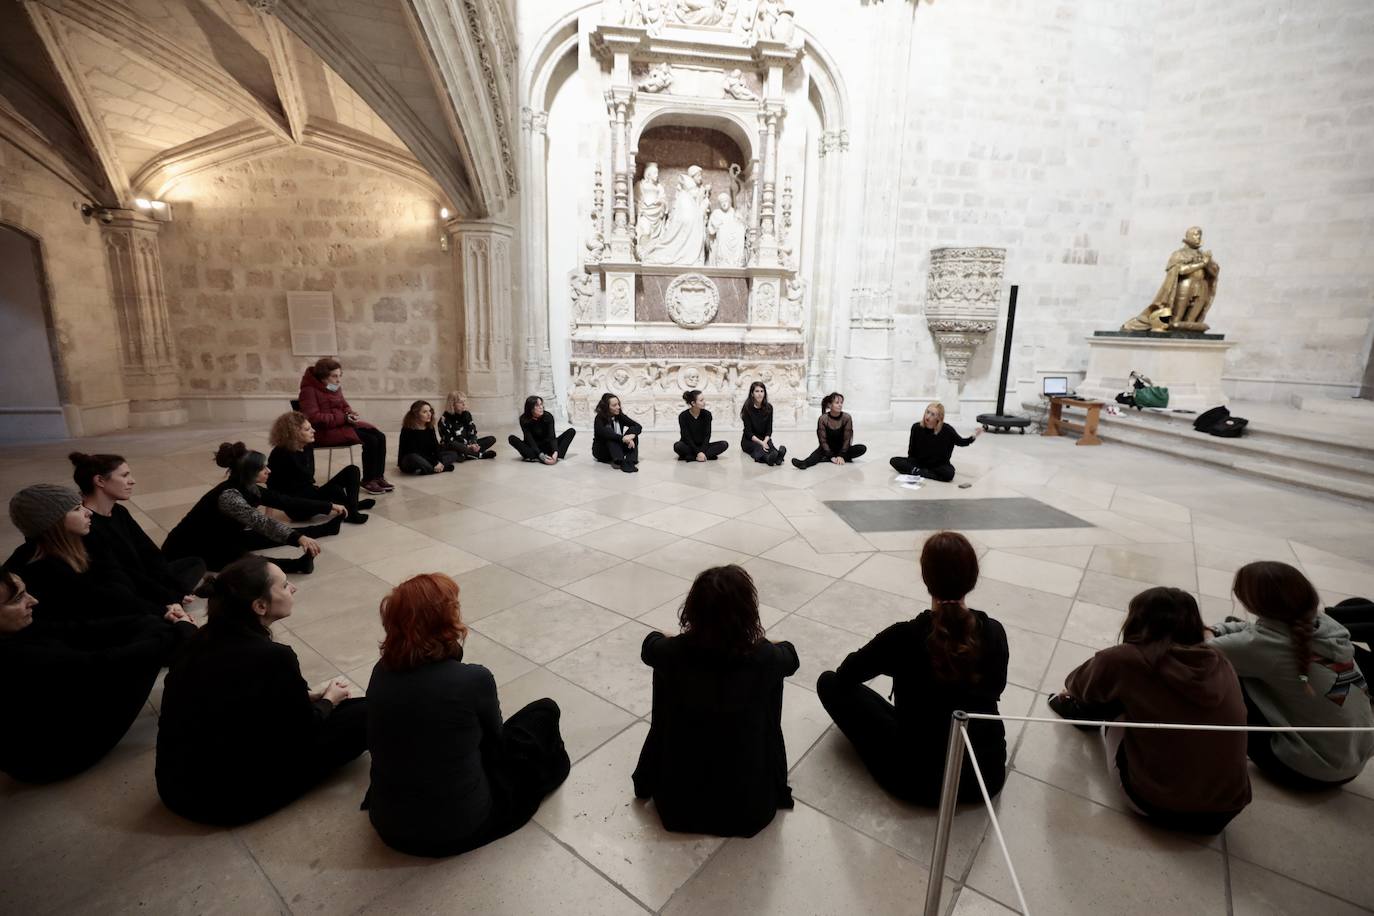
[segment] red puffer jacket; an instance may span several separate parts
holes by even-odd
[[[316,446],[327,447],[361,444],[356,431],[356,427],[373,428],[371,424],[361,421],[349,424],[348,415],[354,412],[341,391],[330,392],[324,383],[315,377],[312,368],[307,368],[302,378],[299,398],[301,410],[316,430]]]

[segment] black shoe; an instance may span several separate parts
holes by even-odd
[[[314,557],[308,554],[303,554],[299,557],[291,559],[269,558],[269,561],[278,566],[283,573],[307,575],[313,573],[314,565]]]
[[[790,460],[794,467],[798,469],[806,469],[809,465],[798,459],[794,458]]]
[[[376,500],[372,499],[364,499],[357,502],[356,509],[360,511],[365,511],[374,508],[376,504]]]
[[[481,453],[480,459],[494,459],[496,456],[496,452],[493,450],[488,450]]]
[[[620,470],[626,473],[636,473],[638,469],[637,465],[632,463],[625,463],[620,466]]]
[[[355,524],[359,525],[364,524],[369,520],[369,516],[367,514],[360,512],[353,512],[347,516],[346,521],[351,524]]]
[[[780,465],[785,459],[787,454],[787,449],[785,446],[778,448],[778,457],[776,463]]]
[[[1092,719],[1097,718],[1091,709],[1087,708],[1082,702],[1071,696],[1059,694],[1050,694],[1047,699],[1050,709],[1063,719]],[[1075,725],[1074,727],[1082,731],[1091,733],[1099,730],[1099,726],[1087,725]]]

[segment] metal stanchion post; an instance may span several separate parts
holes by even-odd
[[[940,916],[941,893],[953,818],[957,804],[957,796],[965,750],[965,746],[960,731],[967,726],[968,716],[963,710],[956,710],[952,715],[941,795],[924,912],[924,916]]]

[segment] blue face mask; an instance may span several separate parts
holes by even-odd
[[[336,383],[328,383],[325,387],[329,392],[334,392],[339,391],[340,385]]]

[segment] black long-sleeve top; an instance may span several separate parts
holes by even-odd
[[[964,447],[973,443],[973,437],[960,437],[952,426],[943,423],[938,433],[918,423],[912,425],[908,449],[908,459],[919,467],[934,467],[949,463],[954,446]]]
[[[282,446],[275,446],[268,456],[268,466],[271,471],[267,484],[268,489],[284,495],[310,499],[315,498],[316,491],[315,478],[315,465],[313,449],[292,450]]]
[[[399,445],[397,451],[398,462],[402,456],[409,454],[418,455],[427,460],[431,466],[440,463],[440,446],[437,431],[431,427],[417,429],[411,428],[403,428],[400,433]]]
[[[449,658],[404,671],[390,671],[379,662],[374,668],[368,686],[368,745],[371,756],[371,782],[367,798],[369,818],[387,845],[414,855],[446,855],[458,850],[486,820],[494,803],[487,771],[498,763],[502,718],[494,677],[485,667]]]
[[[334,706],[327,700],[311,701],[295,652],[262,633],[209,623],[198,631],[173,661],[166,677],[157,740],[155,772],[159,794],[170,809],[194,820],[211,823],[243,823],[276,808],[284,792],[295,792],[303,780],[316,778],[317,736]]]
[[[842,412],[838,418],[832,417],[827,410],[818,418],[817,435],[821,451],[828,455],[845,452],[851,445],[853,433],[852,417],[846,412]]]
[[[166,604],[179,602],[184,595],[177,595],[173,601],[159,602],[142,596],[121,568],[102,556],[92,555],[90,564],[86,572],[78,572],[60,558],[49,556],[35,558],[37,545],[26,541],[12,553],[4,565],[23,579],[29,592],[40,601],[34,612],[35,620],[44,622],[90,620],[131,615],[151,615],[159,617],[166,612]]]
[[[980,649],[975,669],[977,679],[954,684],[937,678],[932,667],[928,642],[933,626],[932,612],[926,611],[913,620],[897,623],[880,632],[868,644],[849,654],[836,671],[838,678],[849,683],[863,683],[883,673],[892,677],[894,703],[899,719],[908,725],[906,752],[944,757],[952,712],[959,711],[998,714],[998,701],[1006,686],[1009,653],[1005,630],[999,622],[979,610],[971,610],[979,628]],[[972,720],[968,728],[981,766],[1000,768],[1005,764],[1005,731],[1000,720]]]
[[[159,606],[181,602],[186,594],[169,569],[166,559],[158,547],[121,504],[115,503],[108,517],[92,511],[90,532],[85,538],[85,543],[94,563],[108,565],[120,569],[139,596]]]
[[[219,570],[242,554],[240,546],[243,531],[252,531],[279,544],[299,545],[300,535],[298,530],[266,516],[256,509],[260,505],[280,509],[292,517],[309,517],[330,512],[332,507],[328,501],[289,496],[273,489],[253,488],[251,492],[239,489],[230,481],[225,481],[206,493],[168,535],[163,546],[164,554],[173,559],[188,556],[201,556],[209,570]]]
[[[593,420],[593,457],[599,460],[610,461],[610,456],[606,446],[607,442],[621,440],[624,435],[631,434],[638,436],[642,433],[642,426],[622,411],[621,415],[602,417],[598,415]],[[618,422],[621,432],[616,433],[615,426]]]
[[[438,430],[440,441],[442,446],[460,451],[478,438],[477,428],[470,412],[464,411],[456,413],[445,411],[441,416],[438,422]]]
[[[710,441],[712,429],[712,416],[709,410],[703,409],[698,417],[693,417],[690,408],[682,411],[678,417],[681,440],[695,453],[703,452]]]
[[[652,723],[633,775],[635,794],[642,798],[652,797],[666,830],[750,837],[770,823],[779,807],[792,808],[781,719],[784,679],[797,671],[800,662],[792,643],[760,641],[744,655],[730,655],[700,644],[690,635],[669,637],[656,631],[645,636],[640,658],[654,670]]]
[[[766,410],[755,408],[752,401],[742,408],[741,415],[743,426],[741,442],[743,448],[755,437],[762,440],[771,436],[773,428],[773,413],[771,405]]]
[[[112,731],[120,724],[106,719],[146,700],[156,673],[196,629],[190,622],[173,623],[147,616],[128,616],[56,623],[39,622],[37,615],[34,624],[0,639],[0,770],[24,782],[41,783],[61,779],[86,769],[118,739]]]
[[[546,412],[538,419],[522,416],[519,420],[525,443],[532,445],[544,454],[555,454],[558,448],[556,430],[554,419],[550,413]]]

